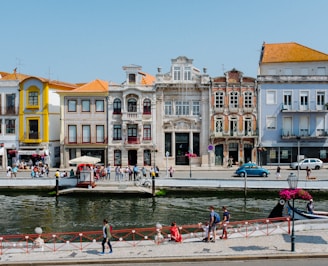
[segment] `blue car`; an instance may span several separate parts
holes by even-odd
[[[245,163],[237,169],[235,173],[237,176],[244,177],[245,177],[247,173],[247,176],[255,176],[266,177],[270,174],[269,170],[266,169],[259,166],[254,163]]]

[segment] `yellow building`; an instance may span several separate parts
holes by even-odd
[[[59,141],[60,135],[60,104],[59,95],[54,91],[59,89],[66,90],[70,90],[79,86],[75,84],[72,84],[21,74],[15,72],[4,76],[1,80],[17,80],[18,87],[12,88],[13,92],[18,92],[18,111],[17,116],[12,118],[13,128],[15,129],[14,133],[17,137],[17,143],[12,143],[12,149],[7,154],[8,165],[18,163],[22,166],[24,162],[26,164],[41,162],[47,164],[51,167],[59,166],[60,160],[60,145]]]

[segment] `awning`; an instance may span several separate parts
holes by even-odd
[[[33,155],[38,154],[38,151],[34,150],[18,150],[18,155]]]

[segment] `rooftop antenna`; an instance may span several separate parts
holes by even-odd
[[[222,64],[222,71],[224,75],[225,69],[224,64]]]
[[[15,72],[17,73],[21,73],[21,66],[25,65],[23,63],[22,65],[22,60],[20,58],[16,57],[16,63]]]

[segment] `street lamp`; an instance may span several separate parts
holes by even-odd
[[[299,163],[300,159],[299,156],[300,158],[300,136],[297,136],[296,138],[298,142],[298,146],[297,159],[298,164],[296,165],[298,166],[297,169],[297,175],[299,179],[299,173],[300,167]]]
[[[193,151],[189,150],[189,159],[190,171],[190,175],[189,173],[190,177],[191,178],[192,178],[192,174],[191,165],[191,160],[192,152]]]
[[[291,241],[291,251],[294,252],[295,250],[295,242],[294,225],[294,205],[295,195],[293,195],[292,200],[292,224]],[[289,187],[290,190],[294,190],[297,188],[298,180],[298,175],[297,177],[294,173],[290,173],[287,179]]]
[[[168,159],[169,153],[167,150],[165,154],[166,158],[166,178],[168,178]]]

